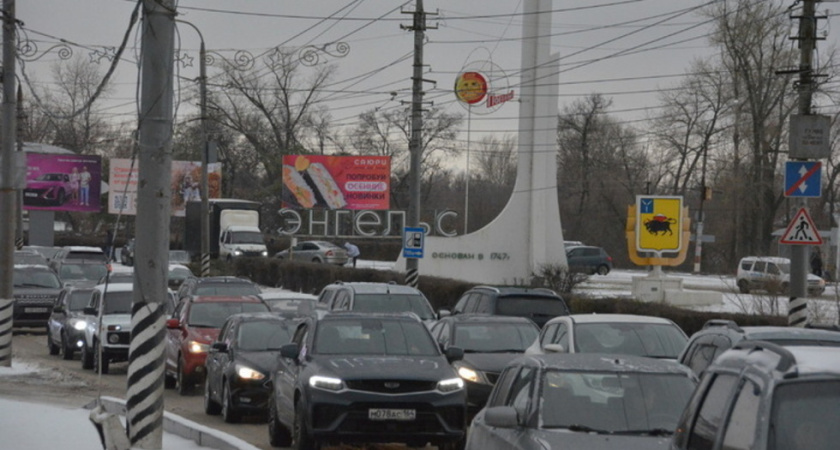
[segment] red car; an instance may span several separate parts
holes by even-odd
[[[23,194],[24,205],[50,204],[56,206],[60,206],[64,204],[71,194],[69,175],[62,173],[45,173],[40,175],[35,179],[28,182]]]
[[[224,322],[230,315],[246,312],[269,312],[270,308],[263,300],[255,296],[197,296],[180,302],[172,316],[166,323],[169,332],[167,338],[165,354],[165,388],[177,388],[181,396],[189,393],[195,385],[203,382],[206,372],[204,365],[210,345],[215,341]]]

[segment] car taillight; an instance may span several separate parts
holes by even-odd
[[[611,258],[613,257],[609,256],[607,257],[607,261],[611,263],[613,259]]]

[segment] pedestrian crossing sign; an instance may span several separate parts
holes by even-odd
[[[783,244],[800,244],[821,245],[823,241],[810,216],[807,211],[803,206],[797,213],[788,226],[780,241]]]

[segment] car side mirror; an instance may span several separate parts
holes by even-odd
[[[448,346],[444,352],[447,359],[450,363],[457,361],[462,360],[464,356],[464,352],[463,348],[451,346]]]
[[[440,309],[438,315],[440,320],[441,319],[452,315],[451,311],[446,309]]]
[[[547,352],[558,353],[566,353],[567,351],[565,347],[561,344],[555,344],[546,344],[543,349]]]
[[[298,344],[294,343],[290,343],[288,344],[284,344],[280,349],[280,354],[282,357],[292,359],[296,361],[296,363],[300,352]]]
[[[55,313],[64,313],[65,311],[63,307],[64,306],[56,305],[55,304],[52,311]]]
[[[227,343],[223,342],[215,342],[211,345],[211,349],[216,351],[225,353],[228,352],[228,347]]]
[[[83,312],[87,315],[94,315],[94,316],[98,315],[98,312],[96,308],[87,306],[89,307],[84,307]]]
[[[494,406],[486,409],[484,413],[484,422],[489,426],[503,428],[514,428],[518,427],[518,415],[515,409],[510,406]]]
[[[172,319],[167,319],[166,324],[167,329],[179,329],[180,327],[180,320],[177,318],[170,318]]]

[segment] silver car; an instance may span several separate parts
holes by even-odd
[[[333,264],[338,265],[345,265],[348,260],[348,255],[345,249],[327,241],[303,241],[288,249],[279,252],[274,256],[280,259],[305,262]]]
[[[697,379],[691,371],[676,362],[628,355],[593,354],[549,354],[521,357],[508,364],[495,385],[487,404],[472,421],[465,450],[555,449],[616,450],[667,449],[681,414],[697,384]]]

